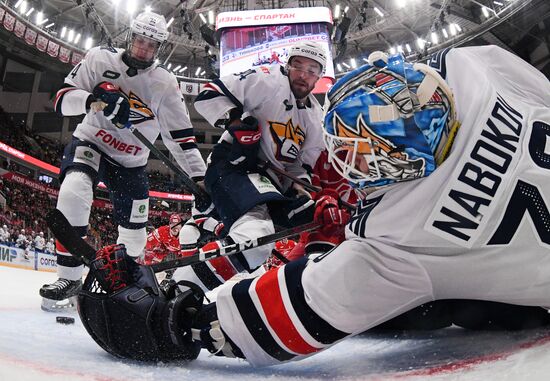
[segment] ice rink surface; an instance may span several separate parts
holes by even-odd
[[[191,363],[147,364],[119,360],[106,353],[89,337],[75,313],[63,314],[77,318],[75,325],[63,325],[55,322],[58,314],[43,312],[40,308],[39,287],[55,280],[56,274],[0,266],[0,381],[38,380],[42,381],[57,380],[137,381],[146,380],[208,381],[227,380],[251,381],[260,379],[269,380],[438,380],[524,380],[535,381],[550,380],[550,330],[538,330],[509,333],[468,332],[460,329],[448,329],[431,332],[422,332],[365,334],[343,342],[322,353],[301,361],[268,368],[253,368],[244,361],[210,356],[204,350],[197,360]]]

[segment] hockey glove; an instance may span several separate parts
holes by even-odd
[[[116,86],[109,82],[104,81],[95,86],[93,90],[93,95],[96,99],[108,104],[103,110],[104,116],[108,119],[118,128],[123,128],[127,127],[130,111],[130,105],[126,95],[121,92]]]
[[[325,189],[317,194],[314,215],[314,221],[323,224],[321,231],[324,235],[333,235],[338,232],[334,230],[342,230],[349,221],[351,217],[348,211],[339,207],[338,202],[338,193],[331,189]]]
[[[258,120],[252,116],[248,116],[239,123],[227,126],[227,130],[231,135],[238,143],[242,145],[249,146],[259,143],[261,136],[261,131],[258,124]]]

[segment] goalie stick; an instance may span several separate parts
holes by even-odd
[[[133,126],[131,122],[127,122],[127,124],[123,126],[119,124],[118,128],[126,128],[130,130],[135,137],[149,149],[149,150],[181,179],[185,186],[195,197],[198,203],[205,203],[207,200],[210,205],[210,197],[185,173],[177,166],[156,147],[138,130]],[[100,101],[94,101],[90,107],[95,113],[102,110],[108,105],[104,102]]]
[[[293,236],[303,232],[314,230],[322,226],[314,221],[306,224],[287,229],[264,236],[242,242],[230,244],[219,248],[208,250],[199,249],[197,253],[190,256],[149,266],[155,273],[165,271],[171,269],[195,264],[219,257],[235,254],[245,250],[275,242],[279,240]],[[89,266],[91,261],[95,259],[96,251],[78,235],[76,231],[70,224],[62,212],[57,209],[53,209],[47,214],[46,219],[49,228],[61,244],[73,255],[81,260],[85,265]]]

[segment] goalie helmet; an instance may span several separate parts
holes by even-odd
[[[142,12],[133,20],[128,32],[126,44],[126,54],[130,65],[138,69],[144,69],[151,66],[154,62],[163,52],[167,44],[166,43],[169,34],[164,16],[151,12]],[[145,38],[154,43],[155,46],[152,52],[136,52],[135,42],[136,38]],[[143,54],[138,57],[138,53]]]
[[[323,132],[324,139],[330,161],[337,172],[357,187],[380,186],[427,176],[446,158],[459,125],[456,119],[454,100],[451,90],[438,73],[427,65],[406,63],[400,54],[370,61],[375,65],[367,64],[351,72],[338,81],[327,94]]]
[[[291,47],[289,50],[288,63],[290,63],[292,58],[296,56],[299,56],[311,59],[315,61],[320,64],[321,68],[321,75],[325,71],[327,63],[327,58],[326,53],[322,46],[318,43],[313,41],[302,41],[304,42],[299,42]]]

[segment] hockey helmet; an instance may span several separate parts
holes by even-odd
[[[167,28],[167,24],[164,16],[158,14],[153,12],[143,12],[136,16],[131,25],[127,35],[126,48],[127,57],[130,65],[138,69],[144,69],[152,65],[157,58],[164,52],[169,33]],[[156,47],[153,53],[147,58],[140,58],[132,54],[133,45],[136,37],[141,36],[156,42]]]
[[[323,134],[330,161],[337,172],[357,187],[380,186],[427,176],[446,158],[459,125],[456,116],[453,94],[441,76],[432,68],[424,64],[408,64],[400,54],[389,57],[377,51],[369,57],[369,63],[351,72],[339,80],[329,91],[326,98]]]
[[[320,64],[321,68],[320,76],[322,75],[326,68],[327,62],[327,56],[325,51],[322,46],[318,43],[313,41],[301,41],[292,46],[289,50],[288,59],[288,63],[290,64],[293,57],[299,56],[311,59],[315,61]]]

